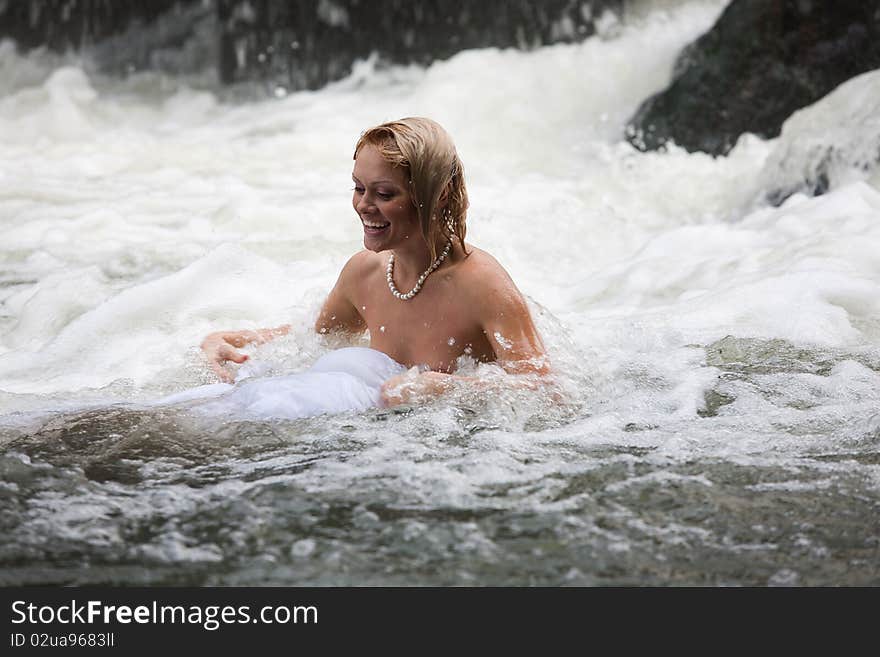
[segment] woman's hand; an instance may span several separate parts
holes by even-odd
[[[452,385],[453,375],[430,371],[419,373],[416,367],[389,379],[382,386],[380,392],[380,402],[383,407],[390,407],[405,404],[427,401],[448,391]]]
[[[222,365],[226,362],[230,361],[240,364],[248,360],[249,356],[236,350],[250,343],[262,344],[283,335],[287,335],[291,329],[291,325],[283,325],[275,328],[250,330],[216,332],[208,335],[201,344],[201,348],[213,370],[223,382],[234,383],[234,376]]]
[[[238,351],[235,347],[241,348],[250,341],[246,337],[247,332],[218,332],[208,335],[201,344],[201,348],[206,357],[211,368],[223,382],[230,383],[234,382],[234,376],[222,365],[229,361],[240,364],[246,362],[250,356]]]

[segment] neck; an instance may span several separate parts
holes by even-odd
[[[394,279],[394,271],[395,253],[390,254],[386,270],[386,276],[389,289],[392,295],[403,301],[407,301],[415,296],[419,292],[431,273],[441,266],[442,262],[448,257],[452,247],[451,240],[446,245],[441,253],[422,274],[418,276],[415,284],[409,292],[403,292],[397,288]]]
[[[441,242],[435,246],[436,255],[432,258],[430,250],[423,239],[411,240],[414,244],[407,244],[402,247],[393,249],[394,259],[395,278],[401,278],[403,283],[414,281],[428,268],[433,264],[435,258],[441,254],[446,245],[446,241]]]

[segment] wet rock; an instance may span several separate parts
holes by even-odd
[[[700,151],[724,156],[732,149],[740,135],[747,132],[766,138],[777,137],[786,118],[794,111],[813,103],[847,79],[880,66],[880,0],[732,0],[710,31],[684,49],[677,60],[671,83],[668,88],[645,101],[626,125],[626,138],[639,150],[656,150],[671,141],[691,152]]]
[[[148,2],[136,0],[30,0],[23,2],[0,2],[0,38],[11,38],[24,50],[45,46],[57,52],[76,50],[87,44],[97,42],[120,33],[133,24],[146,24],[171,10],[179,9],[185,5],[196,4],[195,0],[152,0]]]
[[[482,0],[460,0],[442,3],[405,0],[329,0],[281,3],[268,1],[244,4],[236,0],[219,0],[218,7],[222,29],[220,63],[221,78],[226,83],[249,79],[273,80],[285,88],[314,88],[348,75],[355,61],[376,54],[380,60],[402,64],[415,63],[424,65],[438,59],[445,59],[464,49],[483,47],[516,47],[524,49],[552,43],[577,41],[595,33],[595,21],[606,8],[620,12],[621,0],[548,0],[538,3],[527,0],[486,1]]]
[[[726,372],[747,375],[802,373],[828,375],[836,363],[846,357],[831,355],[825,352],[797,346],[783,339],[740,338],[729,335],[705,347],[706,364]]]
[[[374,55],[382,62],[424,65],[466,49],[481,47],[512,47],[525,49],[553,43],[579,41],[596,32],[598,22],[608,10],[620,16],[625,0],[455,0],[439,3],[428,0],[163,0],[147,3],[125,0],[35,0],[29,3],[0,1],[0,38],[11,37],[24,50],[44,45],[54,50],[86,50],[104,71],[125,72],[144,68],[177,73],[216,69],[223,84],[257,81],[279,94],[298,89],[313,89],[349,75],[355,62]]]
[[[697,409],[697,415],[702,418],[714,417],[718,415],[719,409],[734,402],[736,398],[731,395],[713,389],[705,392],[702,407]]]

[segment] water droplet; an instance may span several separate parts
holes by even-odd
[[[291,546],[290,553],[292,557],[306,557],[313,553],[317,543],[312,539],[307,539],[298,540]]]

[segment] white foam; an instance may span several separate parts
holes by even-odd
[[[360,65],[351,77],[321,90],[232,105],[155,73],[138,75],[125,82],[107,80],[72,61],[20,55],[0,45],[0,96],[0,222],[9,227],[0,246],[0,382],[5,410],[33,408],[36,400],[94,399],[96,388],[110,396],[147,398],[211,381],[196,347],[208,331],[294,323],[297,333],[269,350],[288,365],[304,369],[322,350],[309,334],[315,311],[349,255],[361,248],[361,230],[349,203],[353,144],[364,127],[399,116],[429,114],[449,128],[464,159],[471,200],[468,239],[494,254],[545,316],[538,318],[553,361],[572,377],[589,415],[543,440],[624,441],[667,450],[729,449],[720,438],[695,428],[686,440],[675,423],[692,422],[719,373],[706,365],[703,346],[730,334],[741,338],[778,339],[828,352],[875,353],[880,342],[880,194],[873,179],[840,181],[825,197],[794,196],[779,208],[752,205],[780,144],[745,136],[726,159],[682,151],[640,154],[622,140],[622,125],[644,98],[666,84],[679,49],[708,28],[726,3],[717,0],[672,6],[580,44],[551,46],[530,52],[490,49],[466,52],[427,68]],[[756,448],[770,417],[791,418],[753,391],[737,390],[742,395],[716,420],[736,433],[738,449]],[[864,373],[841,371],[832,398],[854,405],[848,394],[864,389]],[[501,447],[515,451],[535,442],[525,429]],[[840,88],[838,104],[858,100],[864,88]],[[495,399],[499,422],[525,422]],[[444,409],[433,409],[432,427],[445,427]],[[464,483],[445,479],[453,498]]]
[[[826,186],[837,187],[849,182],[871,179],[878,174],[880,162],[880,71],[871,71],[848,80],[817,102],[792,114],[784,123],[781,135],[766,162],[759,177],[759,185],[765,193],[782,192],[786,194],[816,185],[824,177]]]

